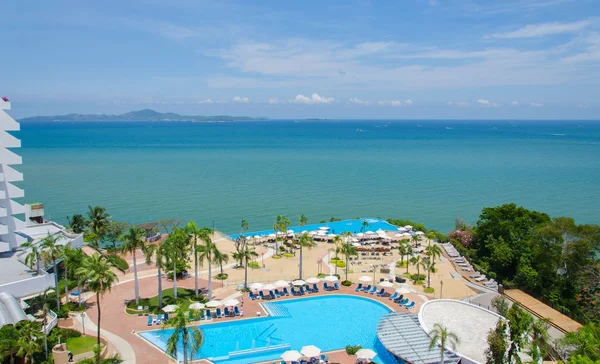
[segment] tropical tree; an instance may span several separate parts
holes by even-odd
[[[174,317],[169,319],[164,325],[167,328],[172,328],[173,332],[169,338],[167,344],[167,353],[172,356],[178,361],[178,346],[180,342],[182,343],[183,357],[183,363],[187,364],[199,350],[202,343],[202,332],[195,326],[188,326],[191,322],[189,316],[197,317],[199,312],[192,310],[191,315],[187,315],[184,309],[181,307],[177,309]]]
[[[456,350],[456,346],[459,345],[460,341],[457,335],[450,331],[446,328],[442,326],[437,322],[429,333],[430,339],[429,350],[432,350],[439,342],[440,350],[440,363],[444,363],[444,352],[447,346],[451,347],[453,351]]]
[[[399,242],[398,248],[401,260],[401,265],[405,264],[404,263],[404,259],[408,254],[408,244],[407,240],[404,239]],[[408,257],[406,257],[407,262],[408,264]]]
[[[302,279],[303,257],[303,249],[306,248],[311,249],[316,246],[316,244],[308,233],[302,233],[299,239],[298,244],[300,247],[299,269],[299,279]]]
[[[187,232],[191,235],[192,241],[193,256],[194,264],[195,297],[198,298],[199,294],[198,281],[198,241],[200,233],[200,229],[199,229],[194,221],[190,221],[185,228]]]
[[[220,251],[217,250],[214,255],[213,259],[216,264],[219,264],[220,268],[220,274],[222,277],[224,273],[223,268],[223,264],[228,262],[229,258],[229,255]]]
[[[113,250],[117,248],[117,242],[123,239],[125,232],[130,225],[126,222],[109,221],[108,225],[107,225],[105,238],[112,243]]]
[[[0,360],[4,360],[7,356],[11,358],[9,360],[10,364],[14,364],[14,356],[16,352],[17,345],[17,341],[20,335],[14,325],[5,325],[0,328]]]
[[[278,215],[276,218],[276,221],[274,225],[274,230],[276,235],[275,246],[275,254],[279,256],[279,252],[277,243],[281,238],[278,236],[277,231],[281,232],[285,234],[287,231],[287,227],[291,224],[290,220],[286,217],[282,215]]]
[[[506,317],[509,309],[510,307],[508,300],[501,295],[499,295],[492,299],[491,304],[501,316]]]
[[[118,280],[118,278],[112,270],[113,266],[105,257],[99,254],[95,254],[83,260],[82,265],[77,271],[77,275],[82,277],[83,280],[87,282],[88,288],[96,294],[97,320],[97,344],[99,348],[101,344],[100,340],[101,320],[101,297],[106,293],[110,291],[112,287]],[[96,354],[96,360],[98,364],[100,363],[100,355]]]
[[[177,298],[177,272],[187,269],[187,263],[189,258],[190,242],[191,238],[188,232],[184,229],[174,227],[164,243],[163,242],[166,261],[166,267],[173,267],[173,282],[174,298]]]
[[[157,268],[158,290],[159,309],[163,308],[162,282],[162,268],[165,267],[165,245],[151,244],[146,244],[142,251],[144,255],[146,264],[149,265],[152,263],[152,257],[155,257],[155,263]]]
[[[507,352],[508,348],[507,335],[507,324],[505,320],[498,320],[495,329],[491,329],[488,335],[487,339],[488,347],[485,351],[486,359],[486,364],[503,364],[507,363]]]
[[[430,276],[433,265],[434,266],[436,259],[438,259],[442,254],[441,248],[436,244],[431,245],[431,243],[425,250],[425,252],[428,258],[428,263],[429,263],[427,268],[428,274],[428,287],[431,287],[431,280]]]
[[[240,227],[241,229],[239,237],[235,240],[236,253],[234,253],[233,257],[236,261],[238,266],[241,267],[243,263],[242,260],[243,255],[242,251],[244,251],[246,246],[248,242],[246,237],[244,236],[244,232],[248,230],[248,222],[242,218]]]
[[[124,253],[131,253],[133,258],[134,282],[134,287],[136,304],[139,304],[139,291],[137,273],[137,258],[136,253],[138,249],[143,249],[145,245],[145,231],[138,227],[132,227],[134,228],[129,228],[128,232],[123,236],[123,243],[120,250]]]
[[[47,288],[43,293],[33,298],[31,302],[31,306],[38,310],[42,311],[43,316],[42,327],[44,334],[44,344],[46,360],[48,357],[48,350],[46,330],[47,318],[48,313],[53,300],[54,300],[49,293],[50,288]]]
[[[208,265],[208,300],[212,299],[212,271],[211,267],[214,262],[214,257],[220,253],[217,246],[212,240],[211,235],[213,234],[213,230],[209,228],[205,227],[200,229],[200,233],[199,237],[203,244],[199,245],[198,249],[199,251],[199,259],[201,266],[206,261]]]
[[[60,294],[58,288],[58,277],[57,260],[62,257],[63,247],[57,244],[58,240],[62,237],[62,233],[58,233],[52,236],[49,232],[48,234],[41,242],[39,246],[42,253],[42,259],[47,262],[52,262],[54,275],[57,306],[57,310],[61,311],[60,310]]]
[[[244,280],[244,287],[247,288],[248,286],[248,265],[249,261],[253,259],[259,255],[253,250],[249,250],[247,245],[246,243],[245,249],[242,253],[242,258],[241,258],[244,264],[245,273]]]
[[[41,271],[40,264],[41,260],[41,256],[40,251],[38,245],[31,242],[26,242],[20,246],[24,249],[32,249],[26,256],[24,261],[26,265],[33,269],[34,263],[36,266],[36,271],[39,276]]]
[[[76,269],[80,266],[84,256],[83,252],[79,249],[75,249],[71,248],[70,244],[64,246],[62,251],[63,261],[62,260],[64,273],[63,277],[65,288],[65,296],[68,302],[69,292],[69,281],[68,276],[70,275],[75,276]]]
[[[33,364],[34,362],[34,354],[41,350],[40,335],[46,335],[41,333],[40,334],[39,326],[37,323],[30,321],[24,321],[19,324],[18,330],[19,336],[16,343],[18,349],[17,356],[22,357],[26,360]]]
[[[530,329],[531,340],[530,345],[530,349],[528,353],[535,363],[545,358],[551,349],[551,340],[548,332],[549,326],[549,318],[543,318],[534,321],[531,326]]]
[[[69,227],[71,231],[75,233],[80,234],[84,232],[86,227],[86,222],[84,217],[80,214],[75,214],[71,217],[66,216],[69,223]]]
[[[530,333],[530,329],[534,321],[533,317],[528,313],[522,309],[518,303],[514,303],[509,310],[507,314],[507,319],[509,320],[510,334],[509,336],[510,342],[507,358],[509,362],[519,361],[518,353],[525,348],[527,344],[528,334]]]
[[[339,255],[342,251],[342,247],[343,241],[341,237],[340,236],[336,236],[333,240],[333,241],[335,248],[332,250],[335,254],[335,258],[338,259],[339,259]],[[335,272],[336,276],[338,273],[337,274],[338,269],[337,262],[336,260],[335,268]]]
[[[572,353],[573,356],[579,356],[586,357],[594,361],[600,361],[600,323],[596,322],[591,322],[578,329],[578,331],[573,333],[567,333],[561,341],[561,344],[569,346],[575,349]]]
[[[346,265],[345,268],[345,281],[348,281],[349,265],[349,256],[352,256],[357,254],[355,248],[351,245],[350,240],[352,233],[350,232],[345,232],[344,235],[344,241],[341,252],[344,254],[345,258]]]
[[[368,221],[367,220],[363,220],[361,224],[361,226],[360,230],[363,234],[367,231],[367,229],[370,225]],[[364,234],[363,236],[364,239]]]
[[[420,268],[422,267],[426,267],[426,261],[419,255],[417,255],[410,260],[411,264],[417,268],[417,276],[420,276]]]
[[[98,247],[101,240],[103,240],[106,235],[108,227],[110,223],[111,216],[106,213],[106,208],[99,206],[91,207],[93,206],[88,206],[89,211],[87,212],[88,218],[88,227],[92,236],[95,246]]]

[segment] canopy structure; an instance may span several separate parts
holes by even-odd
[[[250,286],[250,289],[255,291],[258,290],[262,289],[264,285],[264,284],[257,282],[256,283],[252,283]]]
[[[8,324],[13,325],[21,321],[27,320],[27,316],[23,310],[15,297],[10,294],[6,292],[0,292],[0,328]]]
[[[296,280],[291,283],[295,286],[301,286],[306,284],[307,283],[303,280]]]
[[[228,299],[224,301],[221,303],[225,306],[237,306],[240,302],[236,299]]]
[[[261,289],[262,290],[273,290],[277,288],[274,284],[268,284],[264,285]]]
[[[455,364],[459,362],[461,357],[452,352],[445,350],[444,363],[440,363],[440,349],[437,347],[429,350],[430,339],[429,335],[422,329],[419,323],[418,316],[407,312],[401,312],[397,313],[390,313],[383,315],[378,325],[377,332],[377,336],[382,344],[390,353],[406,362],[417,364]]]
[[[364,282],[370,282],[374,279],[372,277],[368,276],[361,276],[360,278],[359,276],[359,281]]]
[[[278,288],[287,287],[289,286],[289,282],[284,280],[279,280],[275,282],[274,281],[273,286],[274,286]]]

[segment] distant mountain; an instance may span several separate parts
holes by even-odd
[[[37,116],[20,119],[21,122],[36,121],[76,121],[80,122],[93,121],[181,121],[204,122],[242,121],[247,121],[268,120],[265,118],[260,118],[241,116],[230,116],[226,115],[208,116],[194,116],[182,115],[174,113],[160,113],[150,109],[143,109],[145,110],[134,111],[118,115],[94,114],[73,114],[49,116]]]

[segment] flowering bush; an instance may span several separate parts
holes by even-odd
[[[463,246],[469,248],[472,243],[474,239],[474,235],[471,231],[467,230],[454,230],[449,233],[448,237],[455,240],[460,242]]]

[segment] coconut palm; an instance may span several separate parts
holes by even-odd
[[[332,251],[335,253],[336,262],[335,267],[335,274],[337,275],[338,266],[337,265],[337,259],[339,259],[339,255],[342,251],[342,247],[343,241],[341,237],[340,236],[336,236],[333,240],[335,247]]]
[[[17,351],[17,341],[19,337],[19,334],[16,328],[12,325],[4,325],[0,330],[0,360],[5,360],[7,356],[10,364],[14,364],[14,356]]]
[[[139,304],[139,291],[137,273],[137,258],[136,253],[138,249],[143,249],[145,245],[145,231],[139,227],[135,227],[129,229],[127,233],[123,237],[124,242],[121,247],[121,251],[124,253],[131,253],[133,258],[134,282],[134,287],[136,304]]]
[[[425,261],[419,254],[411,259],[411,264],[417,267],[417,276],[420,276],[420,268],[424,265]]]
[[[46,334],[47,315],[50,310],[50,307],[54,299],[49,295],[50,288],[47,288],[43,293],[33,298],[30,305],[37,310],[42,311],[43,317],[42,326],[44,334],[45,332]],[[48,359],[48,354],[47,335],[44,335],[44,341],[45,355]]]
[[[178,344],[182,341],[183,359],[183,363],[187,364],[199,350],[202,343],[202,332],[195,326],[187,326],[191,323],[190,316],[194,317],[198,317],[198,312],[194,310],[190,311],[190,315],[187,315],[184,309],[180,306],[175,313],[174,317],[169,319],[164,325],[167,328],[172,328],[173,332],[169,338],[167,344],[167,353],[172,356],[178,361]]]
[[[349,232],[345,232],[344,235],[344,243],[343,243],[341,251],[343,255],[344,253],[346,265],[345,268],[345,281],[348,281],[349,265],[349,256],[354,255],[356,255],[356,250],[350,243],[350,239],[353,233]]]
[[[95,254],[83,260],[81,267],[77,269],[77,275],[82,277],[82,278],[87,284],[90,290],[96,294],[97,320],[97,344],[99,348],[101,344],[100,340],[101,320],[101,298],[105,293],[110,292],[112,287],[118,280],[117,275],[112,271],[113,265],[103,256],[99,254]],[[97,363],[100,363],[100,355],[96,355]]]
[[[426,249],[425,247],[425,252],[428,258],[428,260],[427,260],[429,264],[427,268],[428,274],[428,287],[431,287],[431,281],[430,276],[431,270],[434,264],[436,259],[440,257],[442,254],[441,248],[436,244],[432,244],[434,245],[429,245]]]
[[[36,266],[36,271],[39,276],[41,271],[40,264],[41,258],[40,251],[37,245],[32,242],[26,242],[20,246],[25,249],[32,249],[26,256],[24,261],[26,265],[33,269],[34,263]]]
[[[174,227],[169,234],[164,244],[164,250],[167,266],[173,267],[173,284],[174,298],[177,299],[177,273],[179,269],[184,270],[187,268],[187,262],[189,258],[189,251],[191,244],[191,235],[184,229]],[[201,250],[199,246],[197,250]]]
[[[220,275],[222,276],[224,273],[223,268],[223,264],[228,262],[229,258],[229,255],[218,250],[216,251],[215,252],[214,257],[213,259],[216,264],[219,264],[220,268]]]
[[[117,242],[123,240],[125,231],[130,227],[128,223],[124,222],[110,221],[106,228],[105,238],[112,243],[112,248],[115,249],[117,248]]]
[[[106,236],[107,230],[110,222],[111,216],[106,213],[106,209],[104,207],[98,206],[93,207],[88,205],[89,211],[87,212],[88,218],[88,227],[93,238],[94,244],[97,248],[99,246],[99,242]]]
[[[244,265],[245,272],[244,281],[244,287],[247,288],[248,278],[248,262],[259,255],[253,250],[248,250],[248,245],[246,244],[243,252],[241,252],[242,256],[242,260]]]
[[[66,300],[68,303],[69,291],[69,282],[68,277],[70,273],[74,275],[75,270],[81,263],[82,257],[82,253],[80,249],[71,249],[70,244],[64,246],[62,251],[63,259],[63,267],[64,273],[63,277],[65,288],[65,294]]]
[[[191,235],[192,239],[193,258],[194,262],[195,292],[195,296],[197,299],[199,295],[198,280],[198,242],[200,231],[195,222],[190,221],[185,228],[187,232]]]
[[[277,235],[277,231],[283,232],[285,234],[287,231],[287,227],[291,224],[290,220],[286,217],[282,215],[278,215],[276,219],[276,224],[275,222],[274,228],[276,236],[275,253],[277,255],[279,255],[279,251],[278,249],[277,242],[280,238]]]
[[[165,265],[165,258],[164,245],[146,244],[142,250],[144,255],[146,264],[148,265],[152,263],[152,257],[155,257],[155,263],[157,268],[158,288],[158,293],[159,309],[163,308],[162,283],[162,274],[161,270]]]
[[[405,256],[408,254],[408,250],[407,241],[403,239],[399,243],[398,248],[401,259],[401,265],[403,265]],[[407,258],[407,263],[408,261],[408,256]]]
[[[62,236],[61,232],[54,235],[48,234],[41,242],[39,246],[42,255],[42,259],[47,262],[52,262],[53,266],[54,277],[55,283],[55,289],[57,305],[57,310],[60,311],[60,294],[58,291],[58,277],[57,260],[61,258],[63,253],[63,247],[57,244],[58,241]]]
[[[432,350],[439,342],[440,350],[440,363],[444,363],[444,352],[446,347],[449,346],[454,350],[456,350],[456,346],[460,344],[460,341],[457,335],[450,331],[446,328],[442,326],[437,322],[429,333],[430,339],[429,350]]]
[[[406,268],[406,273],[410,272],[409,271],[409,257],[413,255],[413,249],[411,245],[410,244],[406,244],[406,254],[407,252],[406,259],[407,263]]]
[[[211,300],[212,298],[212,271],[211,267],[214,262],[214,257],[220,253],[216,245],[211,238],[211,234],[213,234],[213,230],[205,227],[200,229],[200,239],[203,244],[198,246],[199,254],[199,260],[201,265],[206,261],[208,265],[208,299]]]
[[[415,244],[419,243],[421,239],[419,235],[415,234],[413,234],[411,239],[414,244],[415,242]]]
[[[86,222],[84,217],[80,214],[75,214],[71,217],[67,217],[67,219],[69,223],[69,227],[72,232],[79,234],[84,232],[86,226]]]
[[[370,226],[369,222],[367,220],[363,220],[361,224],[361,226],[360,231],[364,234],[368,227]],[[364,235],[363,234],[363,239],[364,237]]]
[[[30,321],[24,321],[18,324],[18,331],[19,337],[16,342],[18,350],[17,356],[22,357],[29,362],[33,364],[34,362],[34,354],[41,350],[40,335],[46,335],[41,333],[40,334],[39,326],[37,323]]]
[[[303,257],[303,249],[306,248],[311,249],[316,246],[316,244],[308,233],[303,233],[300,237],[298,243],[300,247],[299,269],[299,279],[302,279]]]

